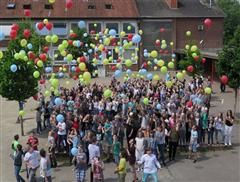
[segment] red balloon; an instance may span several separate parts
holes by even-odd
[[[209,28],[212,26],[212,20],[208,18],[204,20],[204,25]]]
[[[47,24],[46,22],[46,27],[50,32],[51,28],[52,30],[53,24],[49,22]]]
[[[119,63],[122,61],[121,58],[118,58],[117,61]]]
[[[34,61],[34,62],[36,65],[39,60],[39,58],[35,58]]]
[[[147,68],[147,63],[145,61],[143,64],[144,69],[145,68]]]
[[[23,33],[23,34],[25,38],[29,38],[31,35],[31,31],[29,29],[25,29]]]
[[[73,1],[71,0],[67,0],[66,3],[66,8],[69,9],[73,7]]]
[[[75,72],[78,73],[80,72],[80,68],[78,67],[76,67]]]
[[[190,108],[190,107],[194,106],[193,105],[192,101],[188,101],[186,105],[186,106]]]
[[[200,60],[199,59],[199,56],[195,56],[194,59],[196,61]]]
[[[38,24],[37,22],[37,27],[40,31],[41,30],[44,28],[44,23],[43,22],[39,22]]]
[[[35,54],[31,51],[28,52],[28,57],[30,60],[34,60],[35,58]]]
[[[13,29],[13,30],[10,31],[10,37],[13,41],[15,39],[17,35],[17,31]]]
[[[131,41],[133,37],[133,34],[129,34],[128,37],[128,41]]]
[[[31,15],[31,10],[29,9],[25,9],[24,11],[24,15],[28,17]]]
[[[79,79],[78,78],[76,75],[72,78],[75,80]]]
[[[18,31],[19,29],[19,25],[14,23],[11,28],[11,30],[15,30]]]
[[[116,69],[116,66],[112,66],[111,69],[113,71],[117,70]]]
[[[76,38],[77,36],[77,34],[75,33],[71,33],[70,36],[70,38]]]
[[[43,50],[46,54],[49,50],[49,47],[47,46],[46,45],[43,49]]]
[[[164,50],[164,54],[168,54],[169,53],[168,50]]]
[[[160,55],[161,54],[164,52],[161,48],[159,51]]]
[[[45,85],[45,80],[43,79],[42,79],[38,82],[43,85],[44,83]]]
[[[73,44],[73,40],[68,40],[68,44],[71,45]]]
[[[80,57],[80,62],[86,62],[86,58],[83,56]]]
[[[160,40],[156,40],[155,44],[157,45],[155,46],[160,46],[161,43]]]
[[[160,32],[162,33],[166,31],[165,30],[164,28],[160,28]]]
[[[202,58],[201,62],[204,64],[206,62],[206,58]]]
[[[35,100],[38,100],[38,95],[36,95],[34,96],[31,97]]]
[[[220,79],[221,80],[221,84],[222,82],[225,86],[228,82],[228,77],[226,75],[222,75]]]
[[[192,73],[194,69],[195,68],[191,65],[187,67],[187,71],[191,73]]]
[[[43,53],[39,55],[39,57],[42,61],[46,61],[47,57],[46,54]]]

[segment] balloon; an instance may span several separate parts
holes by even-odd
[[[44,23],[42,22],[40,22],[36,24],[37,28],[40,30],[42,30],[44,27]]]
[[[84,72],[83,75],[84,82],[85,81],[89,82],[91,79],[91,74],[89,72]]]
[[[53,43],[57,43],[58,41],[58,36],[56,35],[52,35],[51,40]]]
[[[78,152],[78,149],[75,147],[74,146],[71,150],[71,154],[74,156],[77,156]]]
[[[163,60],[159,60],[158,62],[157,60],[157,64],[160,68],[161,67],[164,65],[164,61]]]
[[[59,71],[58,76],[59,78],[63,78],[64,77],[64,73],[60,72]]]
[[[131,76],[132,74],[132,72],[129,68],[126,72],[128,76]]]
[[[45,23],[47,24],[45,25],[48,31],[49,30],[50,31],[52,29],[53,25],[52,23],[48,22],[49,23]]]
[[[147,70],[145,69],[140,69],[139,72],[140,75],[146,75],[147,74]]]
[[[148,73],[147,75],[147,79],[150,80],[154,79],[153,78],[153,74],[152,73]]]
[[[221,84],[222,82],[225,86],[228,82],[228,77],[226,75],[222,75],[220,79],[221,80]]]
[[[191,73],[194,71],[194,67],[191,65],[187,67],[187,71]]]
[[[148,98],[144,98],[143,101],[144,104],[147,105],[149,104],[149,99]]]
[[[24,15],[28,17],[31,15],[31,10],[29,9],[25,9],[24,11]]]
[[[20,110],[19,112],[19,116],[23,117],[24,115],[25,117],[25,113],[26,114],[24,110]]]
[[[105,38],[104,40],[104,44],[107,45],[111,44],[110,43],[110,39],[109,38]]]
[[[51,41],[51,37],[52,36],[49,35],[45,36],[45,38],[46,42],[50,43]]]
[[[158,103],[156,106],[157,109],[160,110],[161,110],[161,104]]]
[[[158,38],[155,42],[156,46],[160,46],[161,43],[159,39]]]
[[[116,78],[117,78],[121,77],[122,73],[120,70],[116,70],[114,74]]]
[[[192,101],[188,101],[186,104],[186,106],[190,108],[191,107],[193,106],[193,102]]]
[[[67,0],[65,6],[68,10],[69,9],[73,7],[73,1],[71,0]]]
[[[10,68],[10,69],[12,72],[16,72],[17,70],[17,66],[14,64],[12,64]]]
[[[47,59],[47,58],[46,54],[43,53],[39,55],[39,57],[42,61],[46,61]]]
[[[43,79],[42,79],[38,82],[43,85],[44,83],[45,85],[45,80]]]
[[[104,97],[107,98],[108,98],[112,96],[112,91],[110,89],[106,89],[104,92]]]
[[[23,34],[25,38],[29,38],[31,35],[31,31],[29,29],[25,29],[23,33]]]
[[[152,58],[156,58],[158,56],[158,52],[155,50],[153,51],[151,51],[150,55]]]
[[[157,81],[161,80],[160,79],[159,75],[155,74],[153,77],[153,80]]]
[[[208,28],[210,28],[212,25],[212,20],[208,18],[204,20],[204,25]]]
[[[185,49],[189,50],[188,49],[191,47],[189,45],[185,45]]]
[[[120,36],[123,37],[125,37],[126,34],[123,30],[121,33],[120,31]]]
[[[206,94],[211,94],[212,90],[210,87],[206,87],[204,90]]]
[[[187,31],[186,34],[186,36],[191,36],[191,31]]]
[[[38,68],[39,67],[43,67],[43,63],[40,59],[37,63]]]
[[[57,122],[58,122],[62,123],[64,120],[64,116],[62,114],[58,114],[56,118]]]
[[[27,40],[26,39],[22,39],[20,43],[21,46],[24,47],[27,45]]]
[[[52,70],[52,68],[50,67],[46,67],[45,70],[46,73],[50,73]]]
[[[162,33],[166,31],[165,30],[164,28],[160,28],[160,32]]]
[[[111,36],[115,37],[117,33],[115,29],[110,29],[109,34]]]
[[[83,71],[86,69],[86,64],[83,62],[82,61],[79,65],[80,70]]]
[[[73,57],[73,55],[72,54],[68,54],[67,57],[67,61],[70,61],[68,62],[72,61]]]
[[[55,0],[49,0],[47,1],[51,4],[55,3]]]
[[[0,51],[0,59],[4,58],[3,57],[3,53],[4,52]]]
[[[17,31],[13,29],[13,30],[10,31],[10,37],[13,41],[15,39],[17,35]]]
[[[59,83],[58,79],[54,79],[51,81],[51,85],[56,88],[58,87]]]
[[[201,62],[204,64],[206,62],[206,58],[202,58]]]
[[[81,30],[82,29],[86,27],[85,21],[82,21],[82,20],[78,22],[78,26]]]
[[[132,39],[132,43],[139,43],[141,40],[141,36],[137,34],[135,34]]]
[[[28,43],[27,46],[27,47],[30,51],[33,47],[31,43]]]
[[[35,79],[36,78],[39,78],[40,74],[39,71],[34,71],[33,75]]]
[[[171,88],[173,84],[172,81],[167,81],[166,84],[167,88]]]
[[[46,97],[51,95],[50,94],[50,93],[47,89],[44,94]]]
[[[174,68],[174,63],[173,62],[169,62],[168,65],[169,68],[172,69]]]
[[[197,51],[198,47],[196,45],[192,45],[194,46],[191,46],[191,52],[193,52]]]
[[[166,74],[167,72],[168,71],[166,66],[162,66],[161,68],[161,72],[162,74]]]
[[[178,80],[183,80],[184,76],[183,73],[179,72],[178,72],[176,76]]]
[[[125,64],[127,67],[131,67],[132,65],[132,61],[129,59],[128,58],[125,62]]]
[[[62,99],[58,97],[54,100],[55,105],[59,106],[62,105]]]
[[[5,36],[6,35],[2,32],[0,32],[0,41],[4,40]]]

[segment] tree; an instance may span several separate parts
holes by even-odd
[[[29,98],[36,95],[38,92],[38,82],[39,78],[35,78],[37,74],[34,77],[33,75],[36,70],[40,73],[43,72],[43,68],[36,65],[34,61],[38,61],[32,58],[30,59],[31,56],[38,57],[40,53],[42,46],[44,46],[45,42],[43,38],[35,32],[30,21],[26,20],[17,24],[18,28],[17,32],[17,36],[10,41],[6,52],[4,52],[4,55],[0,63],[0,95],[8,99],[9,100],[13,100],[18,102],[20,107],[22,102],[25,102]],[[23,136],[24,134],[23,125],[23,121],[22,116],[20,116],[21,126],[21,132]],[[30,36],[26,38],[24,35],[24,30],[30,30]],[[10,67],[14,65],[17,69],[15,71]],[[22,110],[23,108],[19,107],[19,110]],[[21,41],[24,39],[26,41]]]
[[[235,99],[234,110],[234,114],[236,114],[236,110],[238,97],[238,90],[240,86],[240,46],[239,48],[240,42],[240,25],[239,25],[236,30],[232,39],[227,42],[229,43],[225,45],[222,52],[219,55],[219,59],[217,63],[217,71],[219,76],[224,75],[225,75],[229,78],[228,85],[235,90]]]
[[[225,12],[226,16],[224,22],[224,44],[229,44],[227,43],[231,40],[238,25],[240,25],[240,5],[239,1],[235,0],[218,0],[217,2],[221,9]]]

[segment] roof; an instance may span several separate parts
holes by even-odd
[[[73,0],[73,7],[66,12],[65,5],[65,0],[57,0],[53,5],[53,9],[49,10],[44,8],[45,5],[48,0],[0,0],[0,19],[15,19],[24,17],[24,13],[23,4],[31,4],[32,9],[31,10],[31,17],[34,18],[67,18],[71,19],[78,18],[84,18],[93,19],[102,18],[106,19],[111,18],[139,18],[138,10],[136,5],[135,0]],[[7,4],[10,2],[16,3],[15,9],[7,9]],[[105,4],[112,4],[113,9],[106,9]],[[88,9],[89,5],[94,5],[96,9]]]
[[[213,0],[211,1],[213,2],[211,8],[209,6],[209,0],[178,0],[178,8],[176,9],[172,9],[167,5],[166,0],[136,0],[140,16],[140,17],[145,18],[195,18],[199,18],[199,17],[203,18],[207,17],[211,18],[221,18],[225,17],[225,15],[223,11],[215,4]]]
[[[203,57],[213,59],[218,59],[218,56],[219,54],[222,50],[222,48],[214,48],[216,49],[212,48],[207,48],[209,49],[201,49],[201,53]],[[178,49],[174,51],[175,53],[184,54],[185,54],[185,53],[184,49]]]

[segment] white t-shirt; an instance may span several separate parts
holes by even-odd
[[[39,157],[40,159],[39,151],[35,151],[35,149],[32,153],[28,152],[26,153],[24,157],[24,161],[28,162],[28,168],[30,168],[34,169],[38,167],[39,165]]]
[[[41,177],[45,177],[45,173],[46,175],[47,176],[51,176],[51,165],[50,161],[46,158],[41,157],[40,164],[40,175]]]
[[[66,135],[66,126],[65,122],[59,122],[57,126],[58,126],[58,135]]]

